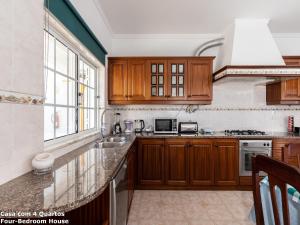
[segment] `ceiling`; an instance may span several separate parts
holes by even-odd
[[[197,34],[222,33],[225,28],[237,18],[270,18],[270,28],[273,33],[300,33],[300,0],[95,0],[99,2],[104,13],[114,34]]]

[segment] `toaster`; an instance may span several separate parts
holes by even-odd
[[[196,122],[179,122],[178,132],[180,133],[189,134],[198,133],[198,123]]]

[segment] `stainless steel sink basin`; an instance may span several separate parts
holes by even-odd
[[[105,141],[108,142],[117,143],[124,142],[128,141],[126,139],[126,137],[122,136],[118,136],[116,137],[109,137],[105,138]]]
[[[99,148],[112,148],[119,147],[125,144],[125,142],[99,142],[101,143],[97,143],[99,144]]]

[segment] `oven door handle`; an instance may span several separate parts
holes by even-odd
[[[255,153],[263,153],[268,152],[268,154],[271,150],[271,149],[257,150],[242,149],[241,151]]]

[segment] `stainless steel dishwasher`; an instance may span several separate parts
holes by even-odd
[[[121,164],[118,169],[115,175],[110,183],[110,225],[126,225],[127,223],[128,211],[128,188],[127,167],[127,160],[125,159]]]

